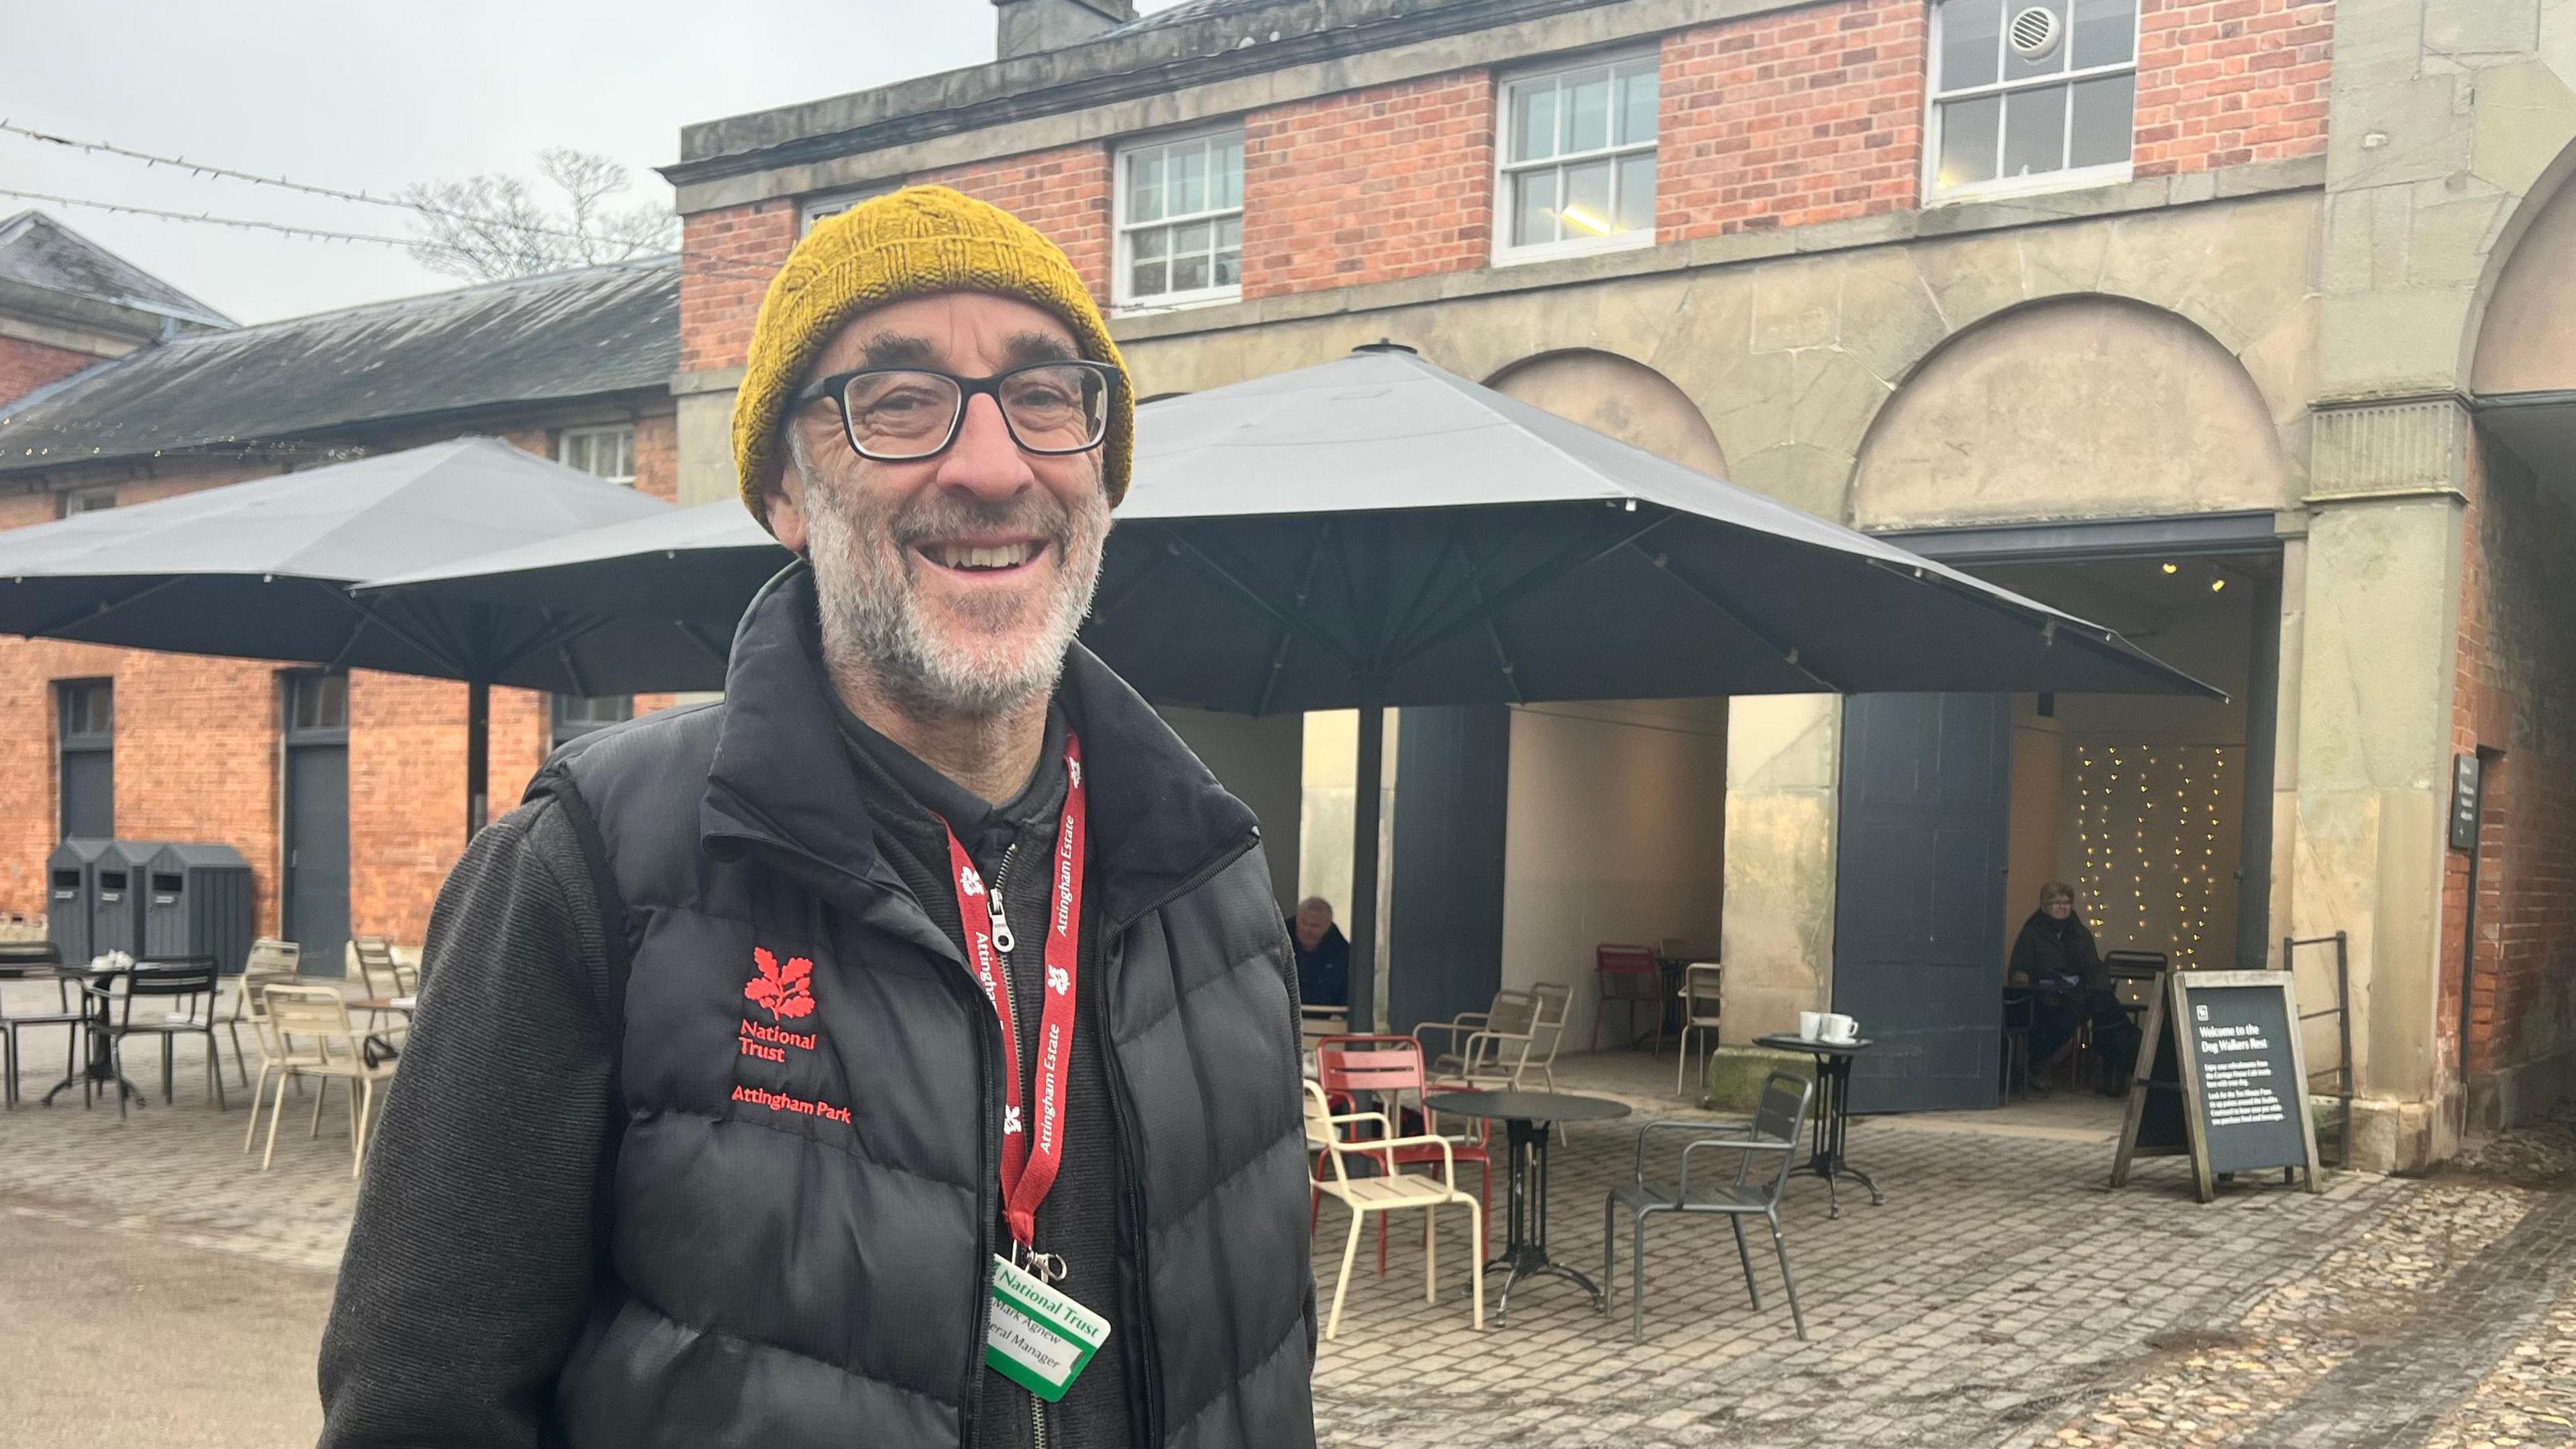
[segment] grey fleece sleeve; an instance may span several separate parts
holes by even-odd
[[[321,1448],[535,1449],[546,1435],[554,1384],[593,1296],[596,1174],[608,1128],[611,1052],[587,983],[606,946],[576,837],[556,804],[547,800],[512,812],[476,836],[443,888],[429,923],[419,1010],[369,1150],[364,1182],[320,1353],[319,1382],[326,1416]]]

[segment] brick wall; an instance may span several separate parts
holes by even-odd
[[[791,199],[687,216],[683,221],[681,294],[681,370],[687,372],[741,364],[748,350],[751,327],[771,275],[797,240],[798,206]]]
[[[1106,146],[1086,145],[1025,154],[919,174],[908,179],[914,183],[944,185],[1011,211],[1060,246],[1096,299],[1107,305],[1111,259],[1111,158]]]
[[[1842,0],[1677,31],[1660,43],[1659,241],[1843,220],[1920,204],[1929,11],[1922,0]],[[1484,266],[1491,246],[1495,88],[1490,70],[1478,69],[1259,109],[1246,116],[1244,296],[1251,298]],[[2143,0],[2134,171],[2151,176],[2315,155],[2324,150],[2333,0]],[[795,204],[784,199],[688,217],[684,233],[683,366],[712,369],[741,363],[766,277],[795,241]],[[1012,209],[1064,246],[1096,295],[1108,296],[1113,142],[1006,157],[908,178],[949,184]]]
[[[48,384],[90,367],[103,360],[94,355],[18,338],[0,337],[0,407]]]
[[[1663,240],[1800,225],[1893,210],[1913,204],[1919,186],[1924,105],[1926,10],[1912,0],[1853,0],[1691,30],[1667,39],[1662,49],[1657,230]]]
[[[1245,121],[1243,295],[1248,298],[1482,266],[1490,258],[1494,181],[1494,91],[1489,73],[1469,72],[1325,98],[1257,113]]]
[[[635,423],[635,486],[639,492],[669,502],[678,502],[678,468],[676,416],[668,413],[638,418]]]
[[[2148,2],[2141,11],[2134,172],[2141,176],[2197,171],[2322,154],[2325,146],[2334,8],[2331,0],[2204,0],[2204,4]]]
[[[2576,1052],[2576,605],[2554,581],[2576,542],[2576,519],[2518,459],[2481,439],[2464,531],[2463,583],[2456,657],[2453,746],[2456,751],[2497,750],[2485,774],[2467,1060],[2476,1111],[2492,1114],[2493,1096],[2479,1080]],[[2456,1062],[2463,947],[2467,946],[2467,852],[2452,850],[2446,854],[2441,999],[2445,1058]]]

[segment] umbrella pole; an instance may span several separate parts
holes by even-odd
[[[1385,709],[1382,704],[1371,702],[1360,705],[1358,716],[1352,880],[1350,907],[1350,967],[1348,975],[1348,1029],[1356,1033],[1375,1032],[1376,956]]]
[[[490,685],[486,680],[468,681],[468,707],[466,764],[467,834],[468,840],[488,822],[488,752]]]

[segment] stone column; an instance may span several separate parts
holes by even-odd
[[[1823,1009],[1830,998],[1843,703],[1837,695],[1738,696],[1730,701],[1727,747],[1725,890],[1722,935],[1724,1040],[1738,1046],[1760,1033],[1795,1030],[1798,1011]]]
[[[2310,524],[2306,544],[2289,931],[2301,938],[2349,933],[2358,1093],[2354,1162],[2365,1169],[2414,1168],[2449,1155],[2457,1144],[2438,1071],[2439,929],[2463,498],[2456,481],[2465,416],[2453,399],[2432,399],[2317,410],[2314,421]],[[2309,995],[2331,975],[2302,969],[2300,981]]]

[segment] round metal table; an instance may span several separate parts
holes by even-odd
[[[1604,1300],[1600,1287],[1579,1270],[1550,1260],[1547,1248],[1548,1145],[1553,1122],[1604,1121],[1628,1116],[1631,1108],[1618,1101],[1570,1094],[1515,1091],[1430,1092],[1423,1103],[1432,1112],[1504,1121],[1507,1129],[1507,1238],[1502,1253],[1485,1266],[1506,1270],[1497,1302],[1494,1318],[1499,1325],[1507,1313],[1512,1286],[1521,1279],[1552,1273],[1582,1286],[1598,1307]]]
[[[1845,1157],[1848,1086],[1853,1057],[1872,1049],[1874,1042],[1865,1038],[1841,1043],[1805,1038],[1787,1032],[1755,1036],[1753,1044],[1773,1050],[1806,1053],[1816,1057],[1818,1100],[1814,1119],[1812,1156],[1789,1171],[1818,1176],[1828,1184],[1829,1218],[1839,1218],[1835,1181],[1843,1175],[1855,1179],[1869,1191],[1873,1205],[1884,1205],[1884,1196],[1867,1174],[1849,1165]]]

